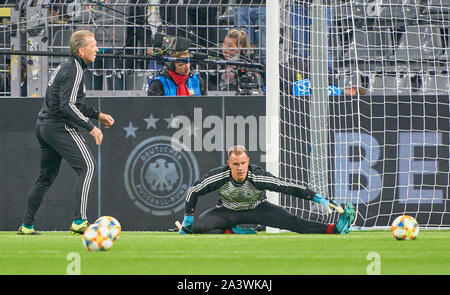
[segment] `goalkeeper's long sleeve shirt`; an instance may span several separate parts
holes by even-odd
[[[265,190],[283,193],[312,201],[316,193],[309,188],[299,185],[286,182],[279,178],[274,176],[260,167],[253,165],[249,165],[249,167],[246,180],[242,183],[238,183],[234,181],[231,175],[231,171],[227,164],[226,165],[213,169],[206,175],[197,181],[188,189],[185,202],[185,214],[194,214],[196,205],[199,197],[214,191],[217,191],[219,195],[218,205],[237,211],[253,209],[261,203],[263,194]]]

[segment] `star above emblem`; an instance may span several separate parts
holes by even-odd
[[[126,132],[125,138],[126,136],[126,138],[130,136],[136,137],[136,133],[134,132],[139,129],[138,127],[134,127],[131,121],[130,121],[128,126],[127,127],[123,127],[123,128]]]
[[[173,114],[170,114],[170,118],[165,118],[164,121],[165,119],[168,123],[168,125],[167,129],[173,128],[177,128],[178,126],[179,118],[173,116]]]
[[[161,119],[154,118],[153,114],[151,113],[149,117],[144,119],[143,119],[147,124],[146,130],[147,129],[148,129],[152,128],[157,129],[156,124],[156,122],[160,120]]]

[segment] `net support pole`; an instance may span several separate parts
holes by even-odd
[[[266,170],[275,176],[279,178],[279,160],[280,152],[279,148],[280,132],[280,105],[279,60],[279,25],[280,4],[282,0],[278,1],[267,1],[266,8],[266,81],[268,81],[266,91]],[[269,202],[279,205],[280,201],[280,197],[278,193],[268,191],[266,195]],[[280,230],[268,227],[265,232],[274,233]]]
[[[328,185],[328,153],[327,149],[328,145],[328,123],[329,119],[328,84],[328,47],[327,8],[323,0],[314,0],[311,6],[310,14],[311,18],[310,47],[311,56],[310,63],[311,96],[310,105],[310,126],[311,146],[309,147],[310,157],[309,180],[310,188],[326,196],[328,195],[327,187]],[[323,210],[322,206],[317,206],[313,202],[311,210]]]

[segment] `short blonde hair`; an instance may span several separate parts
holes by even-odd
[[[227,152],[228,154],[228,159],[233,153],[237,155],[244,153],[248,156],[248,155],[247,151],[245,147],[241,145],[236,145],[229,147]]]
[[[76,54],[78,53],[78,49],[83,47],[87,45],[88,41],[87,42],[87,37],[94,37],[94,34],[88,30],[80,30],[73,33],[70,39],[70,49],[72,53]]]

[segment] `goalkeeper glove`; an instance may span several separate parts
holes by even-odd
[[[179,230],[179,234],[192,234],[192,227],[194,219],[194,216],[192,215],[184,215],[184,217],[181,229]]]
[[[338,212],[342,214],[344,211],[344,210],[341,205],[340,205],[333,200],[324,198],[321,194],[316,194],[313,200],[318,203],[322,205],[327,209],[329,214],[332,213],[332,209],[336,209]]]

